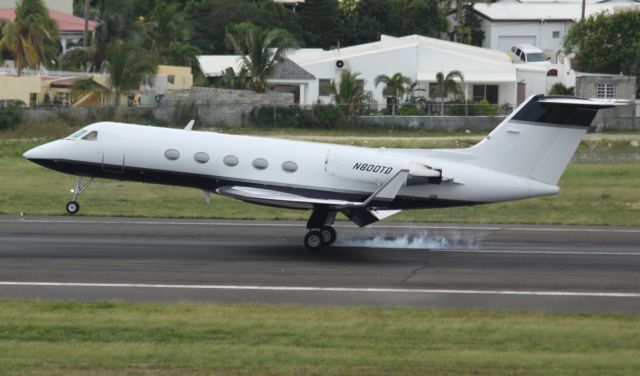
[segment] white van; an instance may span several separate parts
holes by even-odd
[[[526,63],[545,64],[549,64],[550,57],[549,59],[543,52],[543,51],[535,46],[528,44],[519,44],[511,47],[511,56],[512,62],[517,63]]]

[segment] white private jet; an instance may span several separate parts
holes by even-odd
[[[183,129],[176,129],[109,122],[93,123],[66,138],[36,147],[24,153],[24,157],[47,168],[78,176],[72,198],[65,209],[73,215],[79,211],[78,199],[95,177],[191,187],[203,190],[207,203],[211,192],[252,203],[277,207],[312,210],[303,244],[310,250],[317,250],[336,241],[336,233],[332,226],[339,211],[361,228],[405,209],[420,209],[482,204],[557,194],[559,190],[556,184],[599,109],[613,107],[613,103],[581,98],[537,95],[529,98],[477,145],[464,149],[404,149],[368,148],[299,141],[192,131],[193,120]]]

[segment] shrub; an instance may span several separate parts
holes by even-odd
[[[398,113],[401,116],[420,116],[425,115],[425,112],[417,107],[416,105],[412,104],[405,104],[400,107]]]
[[[340,120],[343,116],[342,110],[336,106],[332,105],[322,105],[318,104],[313,107],[313,116],[317,119],[318,127],[326,129],[333,129],[338,127]]]
[[[20,101],[8,101],[5,106],[0,107],[0,130],[9,130],[14,128],[21,124],[24,118],[24,103]]]

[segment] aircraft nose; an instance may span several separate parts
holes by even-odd
[[[39,159],[46,159],[45,155],[46,153],[45,148],[46,150],[46,145],[41,145],[26,151],[23,155],[23,157],[30,160]]]

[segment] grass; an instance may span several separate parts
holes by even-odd
[[[391,374],[484,375],[503,374],[559,375],[566,374],[594,375],[609,374],[631,375],[640,373],[640,316],[601,314],[588,315],[390,308],[191,304],[135,304],[116,302],[89,303],[0,301],[0,373],[29,374],[257,374]]]
[[[389,220],[429,222],[520,223],[640,226],[640,164],[588,165],[570,165],[560,182],[561,193],[557,196],[481,206],[411,211],[404,211]],[[81,215],[109,216],[176,217],[242,219],[307,219],[308,213],[304,211],[278,209],[246,204],[242,202],[214,195],[210,206],[206,206],[200,190],[107,180],[97,180],[81,197]],[[69,190],[74,184],[74,177],[48,170],[19,157],[0,157],[0,214],[55,215],[64,214],[64,206],[71,196]]]
[[[629,141],[583,141],[574,159],[579,163],[570,165],[560,182],[561,193],[557,196],[481,206],[413,211],[406,211],[389,219],[398,221],[441,222],[508,223],[599,225],[640,226],[640,149],[631,146]],[[213,195],[211,207],[205,205],[201,192],[191,189],[104,180],[97,180],[81,197],[82,215],[113,216],[172,217],[235,219],[307,219],[308,212],[270,208],[252,205]],[[48,170],[21,158],[22,153],[30,148],[45,142],[49,138],[0,138],[0,214],[55,215],[65,214],[64,205],[71,198],[70,190],[75,182],[73,177]],[[475,141],[454,138],[413,140],[404,138],[396,141],[366,140],[343,139],[344,143],[372,146],[405,147],[425,148],[432,147],[464,147]],[[67,134],[70,128],[60,124],[52,126],[51,131]]]

